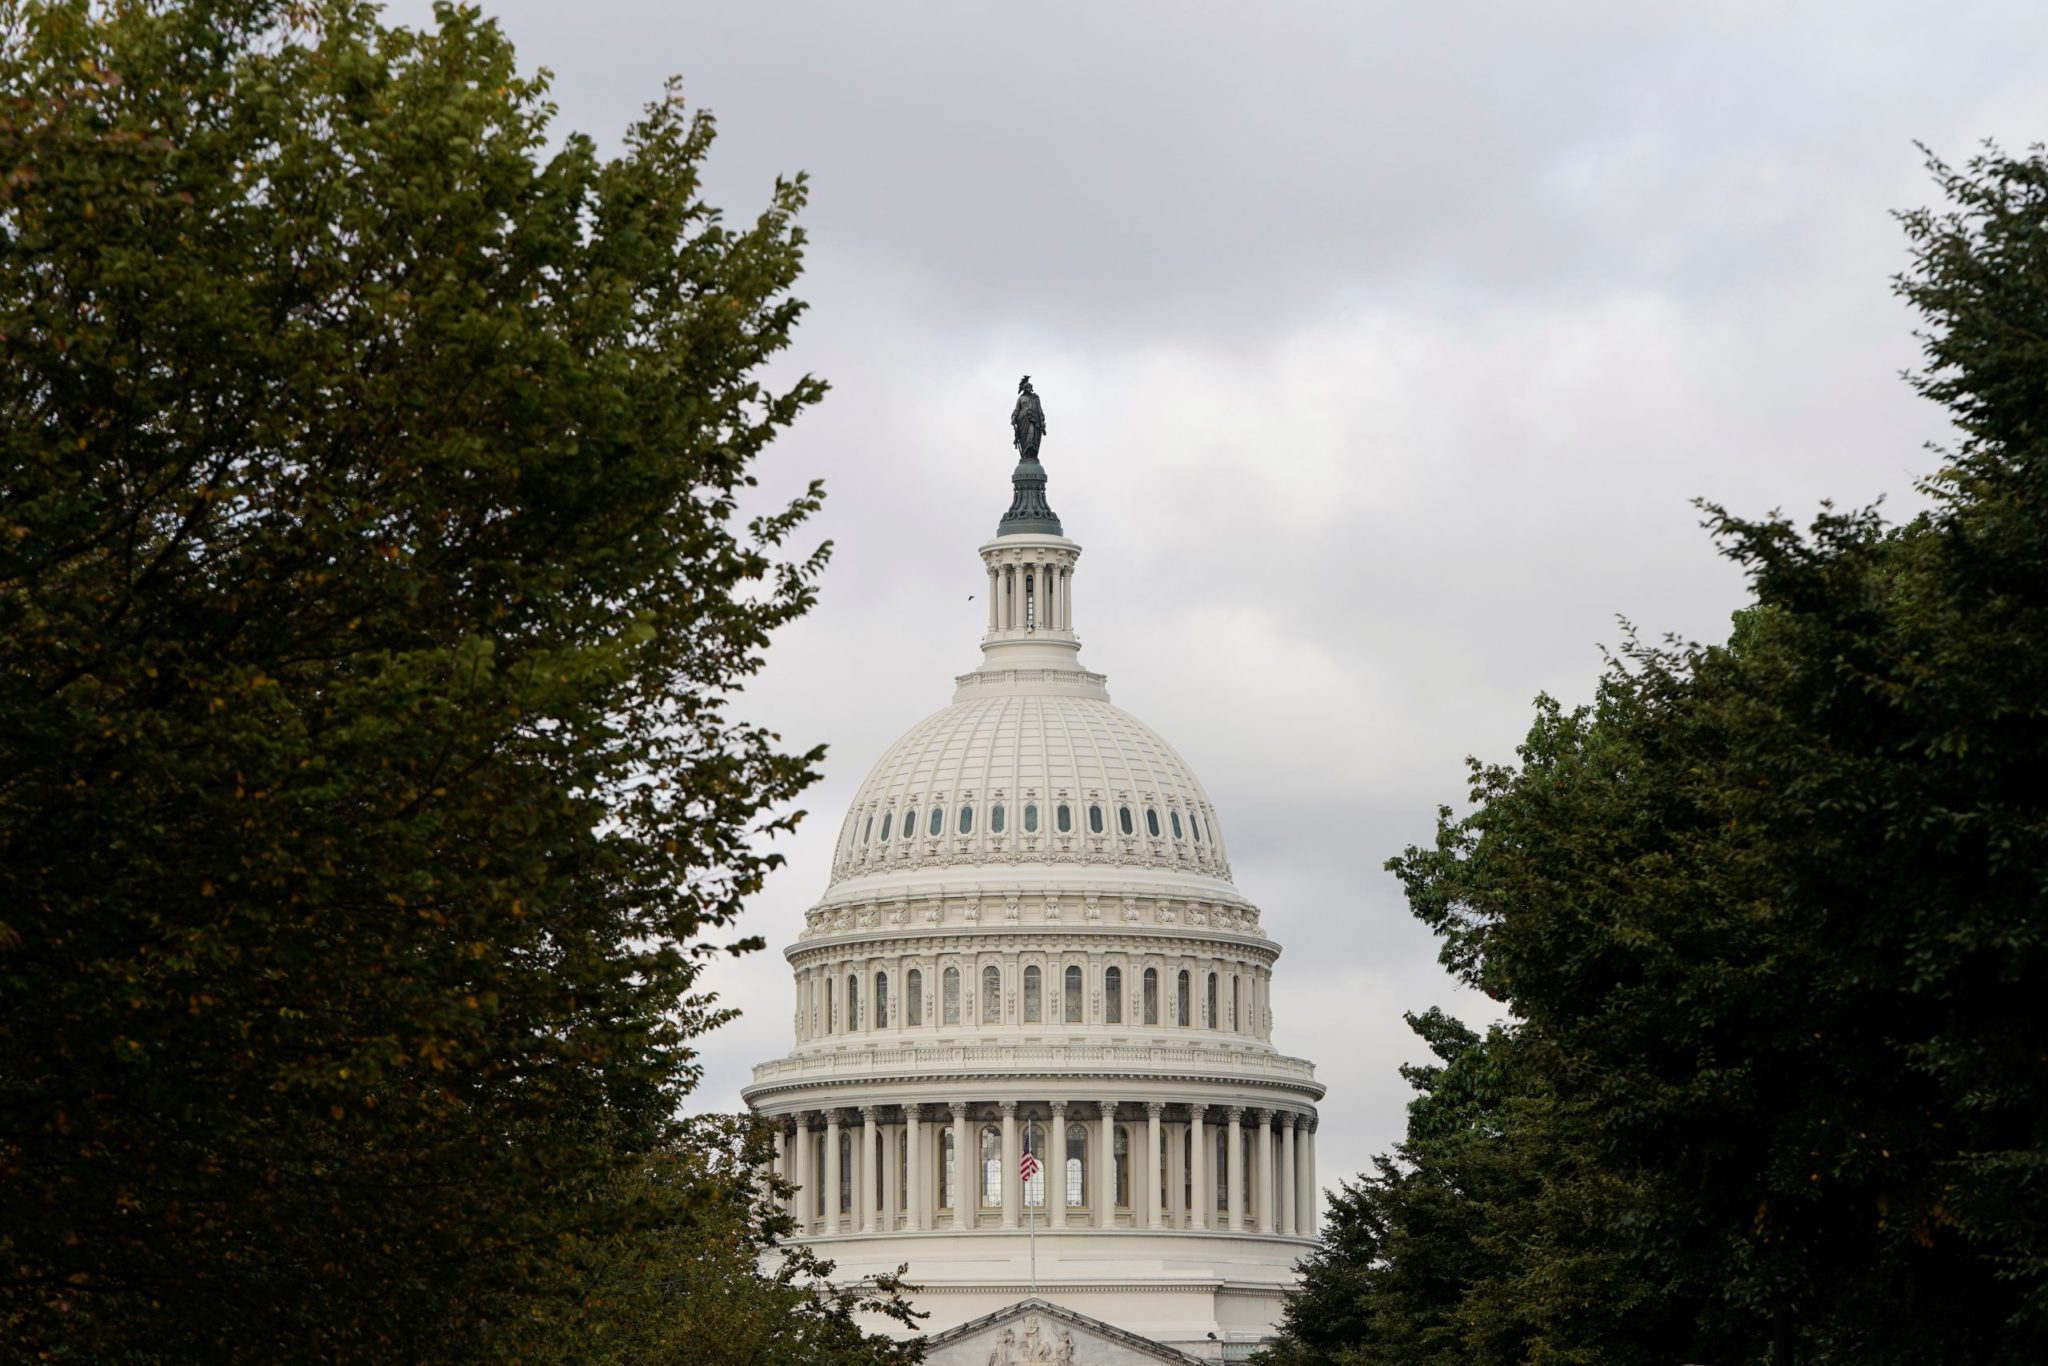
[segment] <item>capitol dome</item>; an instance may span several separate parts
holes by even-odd
[[[797,1188],[790,1204],[799,1235],[851,1277],[909,1268],[935,1362],[1000,1360],[1008,1342],[1064,1340],[1070,1361],[1233,1357],[1268,1336],[1314,1234],[1316,1083],[1311,1065],[1271,1046],[1273,967],[1279,955],[1258,908],[1232,884],[1222,821],[1189,764],[1161,736],[1110,701],[1103,676],[1080,667],[1073,576],[1081,552],[1046,504],[1044,466],[1028,457],[1016,466],[1011,509],[981,549],[987,617],[979,668],[955,678],[952,703],[911,727],[868,772],[839,829],[829,882],[787,955],[795,975],[792,1052],[756,1068],[746,1102],[778,1130],[777,1173]]]

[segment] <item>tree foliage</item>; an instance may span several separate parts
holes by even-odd
[[[1426,1075],[1398,1158],[1343,1192],[1276,1361],[2024,1363],[2048,1358],[2048,881],[2048,415],[2048,160],[1990,150],[1960,170],[1931,162],[1948,207],[1901,215],[1915,261],[1896,287],[1928,320],[1918,390],[1949,408],[1962,436],[1924,487],[1931,507],[1905,526],[1827,508],[1803,534],[1781,517],[1750,522],[1710,506],[1708,522],[1755,592],[1724,645],[1626,643],[1589,706],[1569,711],[1545,699],[1515,765],[1473,765],[1469,815],[1442,812],[1436,843],[1392,861],[1416,913],[1442,936],[1445,964],[1511,1009],[1514,1023],[1483,1039],[1426,1027],[1446,1065]]]
[[[597,1331],[587,1274],[678,1246],[720,1179],[673,1118],[696,1072],[689,1040],[722,1017],[694,986],[709,942],[779,861],[759,839],[785,827],[815,764],[729,708],[774,628],[808,609],[824,552],[784,555],[819,491],[748,523],[739,511],[753,459],[823,388],[761,378],[799,317],[802,180],[782,182],[754,221],[730,225],[698,192],[713,125],[670,88],[607,158],[579,134],[551,146],[546,88],[475,11],[441,7],[429,31],[390,30],[355,0],[28,0],[0,11],[0,1109],[0,1338],[12,1351],[68,1359],[507,1359],[564,1322]]]

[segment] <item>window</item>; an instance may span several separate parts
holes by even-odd
[[[1156,839],[1161,836],[1161,828],[1156,809],[1148,807],[1145,812],[1147,829],[1149,837]]]
[[[1176,1023],[1183,1028],[1190,1027],[1191,999],[1191,986],[1190,975],[1187,970],[1181,970],[1178,975],[1177,984],[1178,988],[1175,1006],[1176,1012]]]
[[[1044,1208],[1045,1202],[1046,1176],[1044,1166],[1046,1155],[1046,1136],[1043,1124],[1033,1119],[1023,1126],[1023,1141],[1025,1149],[1040,1158],[1040,1171],[1024,1184],[1023,1197],[1025,1205],[1034,1208]]]
[[[853,1187],[855,1183],[851,1178],[855,1175],[853,1141],[855,1132],[849,1127],[841,1130],[839,1137],[839,1213],[851,1213],[853,1206]]]
[[[862,840],[863,845],[868,844],[873,833],[874,825],[874,819],[871,813],[866,817]]]
[[[1082,1023],[1083,1017],[1082,970],[1078,965],[1070,965],[1064,971],[1064,1023]]]
[[[960,808],[958,826],[958,833],[962,835],[968,835],[972,833],[973,825],[973,810],[971,806],[964,805]]]
[[[861,1026],[860,995],[860,984],[858,976],[849,974],[846,980],[846,1027],[849,1032],[858,1030]]]
[[[1180,816],[1176,810],[1169,813],[1172,836],[1176,841],[1183,839],[1183,829]]]
[[[1001,983],[1000,970],[991,964],[984,969],[982,977],[982,996],[981,1019],[983,1023],[1001,1023]]]
[[[906,977],[905,1002],[906,1023],[911,1026],[920,1026],[923,1022],[922,992],[923,982],[921,970],[913,968],[909,970]]]
[[[874,995],[874,1028],[887,1028],[890,1023],[890,1005],[887,972],[877,972],[875,976]]]
[[[1104,824],[1102,811],[1100,805],[1090,805],[1089,810],[1089,825],[1091,833],[1100,835],[1103,831]]]
[[[990,828],[991,832],[998,835],[1003,833],[1005,828],[1005,810],[1002,804],[998,803],[992,807],[990,817]]]
[[[943,1209],[952,1209],[957,1201],[958,1179],[957,1157],[953,1131],[948,1127],[941,1131],[940,1144],[940,1188],[938,1194],[938,1206]]]
[[[1229,1027],[1233,1030],[1238,1029],[1240,981],[1234,974],[1231,981],[1230,1013],[1228,1019]]]
[[[981,1129],[981,1176],[982,1182],[981,1203],[984,1208],[999,1208],[1002,1203],[1002,1153],[1000,1132],[994,1125],[987,1125]]]
[[[1086,1207],[1086,1172],[1085,1167],[1086,1127],[1079,1123],[1069,1123],[1066,1132],[1065,1183],[1065,1197],[1068,1208]]]
[[[1156,1026],[1159,1022],[1158,974],[1156,969],[1148,968],[1143,972],[1142,985],[1143,1024]]]
[[[901,827],[901,834],[906,841],[914,838],[917,822],[917,810],[913,808],[905,812]]]
[[[1023,812],[1023,828],[1026,833],[1037,833],[1039,826],[1038,810],[1035,803],[1027,803]]]
[[[891,824],[893,813],[885,813],[882,823],[880,838],[882,842],[888,842],[890,838]]]
[[[1130,1126],[1117,1125],[1114,1131],[1114,1190],[1115,1204],[1121,1207],[1128,1207],[1130,1203],[1131,1184],[1130,1177]]]
[[[874,1148],[871,1158],[873,1165],[872,1169],[877,1175],[874,1184],[874,1208],[879,1212],[886,1208],[884,1202],[885,1195],[884,1184],[879,1175],[886,1169],[886,1134],[879,1126],[876,1131]]]
[[[943,813],[941,809],[935,806],[930,813],[928,832],[931,837],[937,837],[941,835],[943,830]]]
[[[1122,985],[1122,974],[1120,968],[1112,966],[1105,970],[1104,987],[1105,1023],[1121,1023],[1123,1016]]]
[[[1131,836],[1134,832],[1134,825],[1131,810],[1126,804],[1118,808],[1119,827],[1122,835]]]
[[[1057,831],[1063,834],[1070,833],[1072,826],[1071,808],[1063,803],[1057,807],[1056,816]]]
[[[957,967],[945,967],[942,977],[942,1022],[953,1026],[961,1023],[960,974]]]
[[[1208,825],[1205,817],[1200,819],[1200,830],[1203,837],[1213,844],[1213,828]]]
[[[1214,1130],[1214,1159],[1212,1163],[1215,1207],[1219,1212],[1228,1209],[1228,1132],[1226,1127],[1219,1124]]]
[[[1024,1006],[1023,1020],[1027,1023],[1042,1023],[1042,974],[1039,967],[1032,965],[1025,967],[1023,974]]]
[[[1211,1029],[1221,1028],[1221,1020],[1218,1011],[1218,975],[1212,972],[1207,975],[1206,1003],[1208,1024]]]
[[[1195,842],[1200,843],[1203,838],[1202,830],[1199,818],[1196,814],[1191,812],[1189,818],[1190,832]]]
[[[898,1158],[898,1211],[907,1210],[909,1191],[908,1155],[910,1148],[907,1132],[898,1135],[896,1146]]]

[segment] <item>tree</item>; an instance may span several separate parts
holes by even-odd
[[[1902,215],[1915,263],[1896,286],[1929,320],[1919,390],[1948,407],[1963,436],[1925,487],[1931,509],[1905,526],[1828,508],[1803,534],[1780,517],[1751,522],[1709,506],[1709,525],[1751,578],[1755,596],[1724,645],[1626,643],[1588,707],[1568,711],[1545,699],[1516,765],[1474,765],[1469,815],[1441,814],[1436,842],[1393,861],[1416,913],[1442,935],[1445,964],[1511,1009],[1514,1024],[1482,1048],[1505,1062],[1514,1106],[1555,1106],[1580,1137],[1549,1152],[1472,1121],[1480,1155],[1422,1151],[1370,1189],[1390,1230],[1415,1220],[1413,1182],[1437,1157],[1457,1206],[1504,1229],[1535,1229],[1592,1176],[1609,1192],[1600,1227],[1504,1242],[1449,1222],[1419,1250],[1382,1238],[1361,1283],[1384,1295],[1423,1254],[1443,1260],[1479,1245],[1501,1252],[1459,1284],[1460,1330],[1479,1361],[1481,1312],[1531,1325],[1522,1360],[2021,1363],[2048,1357],[2048,1063],[2038,1001],[2048,978],[2048,652],[2048,259],[2048,160],[1990,150],[1960,171],[1930,162],[1951,207]],[[1559,1270],[1600,1245],[1623,1251],[1634,1275],[1587,1287],[1587,1314],[1545,1318]],[[1463,1177],[1512,1155],[1528,1179],[1505,1212]],[[1652,1355],[1630,1339],[1646,1319],[1671,1327]]]
[[[824,390],[807,375],[774,389],[761,376],[797,323],[803,181],[780,182],[759,218],[733,227],[698,194],[713,125],[669,88],[608,159],[577,134],[550,153],[547,90],[475,10],[439,7],[431,32],[388,29],[355,0],[28,0],[0,34],[0,949],[0,1319],[13,1352],[67,1359],[503,1359],[550,1322],[589,1322],[585,1257],[630,1258],[698,1218],[710,1169],[678,1152],[677,1103],[697,1075],[690,1039],[724,1017],[695,986],[712,941],[780,859],[759,840],[789,827],[816,760],[730,712],[773,629],[808,609],[825,552],[783,557],[820,491],[743,525],[738,510],[754,456]]]

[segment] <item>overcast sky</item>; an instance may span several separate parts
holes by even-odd
[[[1026,370],[1045,400],[1051,502],[1084,550],[1074,594],[1084,662],[1195,766],[1230,835],[1236,879],[1279,941],[1276,1043],[1315,1062],[1326,1085],[1318,1174],[1332,1184],[1399,1137],[1408,1092],[1395,1067],[1419,1053],[1400,1016],[1439,1003],[1477,1021],[1486,1004],[1454,988],[1383,865],[1464,796],[1464,755],[1510,759],[1539,692],[1584,701],[1625,616],[1647,633],[1719,639],[1745,585],[1699,530],[1693,497],[1805,518],[1823,498],[1908,510],[1942,420],[1897,378],[1915,360],[1914,321],[1888,290],[1906,255],[1891,212],[1931,198],[1915,139],[1958,161],[1987,137],[2018,150],[2048,135],[2048,6],[2031,3],[1134,4],[812,4],[493,0],[525,66],[551,68],[563,124],[610,144],[671,73],[720,120],[708,194],[736,218],[759,211],[778,172],[811,174],[806,319],[792,360],[834,387],[761,467],[766,491],[785,498],[822,475],[830,498],[813,531],[837,545],[818,611],[780,636],[742,714],[831,751],[788,862],[748,917],[773,949],[717,971],[714,986],[746,1016],[706,1041],[702,1107],[735,1109],[750,1066],[791,1046],[785,947],[820,892],[845,802],[891,740],[950,699],[951,677],[977,664],[983,573],[975,552],[1007,504],[1010,399]],[[408,1],[387,14],[416,23],[429,7]]]

